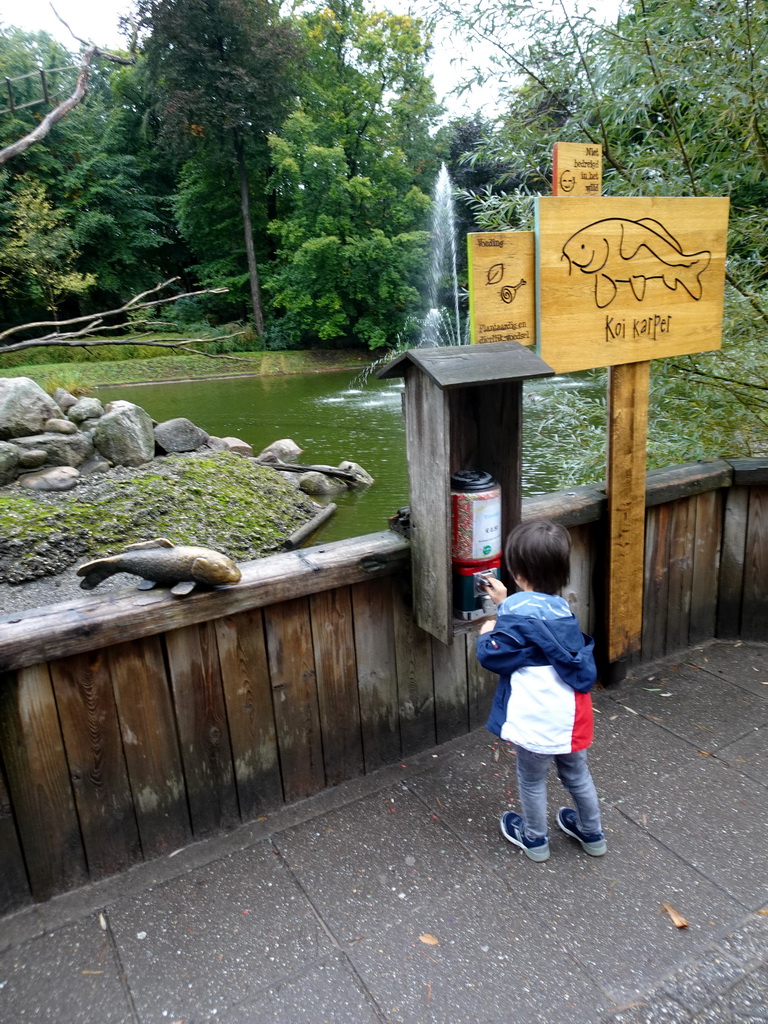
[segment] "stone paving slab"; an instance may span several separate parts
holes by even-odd
[[[222,1024],[332,1024],[381,1024],[382,1018],[378,1009],[344,957],[337,955],[313,964],[305,973],[261,992],[258,996],[210,1019]]]
[[[380,930],[386,921],[397,921],[407,909],[430,906],[483,877],[482,869],[435,815],[430,814],[412,793],[398,785],[276,836],[275,843],[301,885],[339,942],[352,943]]]
[[[754,728],[751,733],[737,741],[717,751],[717,757],[731,768],[740,772],[764,786],[768,786],[768,726]]]
[[[728,679],[732,684],[740,686],[764,697],[768,686],[768,644],[752,643],[744,643],[737,641],[733,643],[715,643],[692,648],[685,653],[682,659],[687,663],[697,665],[709,672]]]
[[[748,734],[755,727],[768,723],[768,703],[765,693],[754,693],[726,679],[686,664],[664,665],[628,683],[615,696],[616,702],[650,719],[699,748],[713,752]]]
[[[571,957],[569,935],[558,932],[521,904],[514,887],[492,878],[487,880],[476,879],[428,906],[406,907],[396,921],[349,947],[349,956],[390,1024],[507,1024],[511,1022],[584,1022],[597,1020],[610,1001]]]
[[[135,1019],[128,994],[121,983],[119,964],[107,932],[102,928],[98,916],[91,916],[81,922],[26,942],[0,956],[0,1020],[5,1024],[21,1024],[28,1021],[41,1024],[134,1024]]]
[[[305,968],[332,949],[328,937],[314,911],[269,843],[263,843],[151,889],[140,896],[120,900],[104,908],[142,1024],[164,1024],[181,1019],[186,1024],[216,1016],[252,994]]]
[[[766,823],[768,819],[768,789],[712,758],[703,757],[693,765],[679,767],[660,779],[656,793],[651,795],[628,796],[621,805],[621,810],[683,860],[741,902],[746,909],[753,909],[768,900],[768,843],[766,839]]]

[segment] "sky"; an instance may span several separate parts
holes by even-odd
[[[130,0],[55,0],[53,5],[77,36],[104,48],[124,48],[126,44],[118,30],[119,17],[130,12]],[[476,91],[467,99],[454,99],[447,95],[457,82],[457,72],[450,62],[460,51],[447,37],[438,35],[435,48],[436,54],[429,69],[439,100],[446,102],[452,114],[468,113],[485,106],[490,114],[495,98],[495,89],[489,88]],[[0,0],[0,22],[5,26],[14,25],[26,31],[46,31],[67,46],[76,49],[77,45],[71,35],[56,17],[48,0]],[[383,0],[381,6],[397,12],[420,6],[412,0]]]
[[[434,54],[429,68],[438,100],[446,105],[450,115],[456,116],[481,110],[488,116],[494,116],[496,104],[496,88],[492,85],[474,89],[460,99],[449,94],[462,76],[455,62],[461,60],[461,43],[451,38],[449,32],[438,27],[434,39]],[[129,13],[131,7],[130,0],[54,0],[54,6],[76,35],[105,48],[120,48],[126,45],[118,30],[119,16]],[[53,13],[49,0],[0,0],[0,24],[15,25],[27,31],[46,31],[66,45],[76,50],[77,46],[70,34]],[[418,11],[423,4],[418,0],[381,0],[379,6],[398,12]],[[620,0],[597,0],[595,5],[607,20],[615,18]]]

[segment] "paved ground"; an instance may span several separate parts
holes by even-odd
[[[609,854],[593,859],[555,829],[551,860],[532,863],[498,836],[497,815],[515,804],[514,757],[484,730],[356,782],[346,784],[248,827],[0,921],[0,1022],[57,1024],[304,1024],[457,1024],[594,1022],[715,1024],[768,1021],[768,645],[743,643],[705,646],[645,670],[616,689],[596,694],[598,729],[591,764],[604,804]],[[556,779],[550,785],[552,814],[562,800]],[[688,927],[677,929],[664,903],[685,918]]]

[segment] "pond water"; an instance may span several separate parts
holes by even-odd
[[[238,436],[258,452],[277,439],[290,437],[304,450],[299,462],[336,465],[345,458],[358,463],[374,477],[376,483],[365,492],[347,492],[334,498],[338,511],[314,538],[312,542],[336,540],[386,529],[388,518],[409,501],[402,402],[403,381],[362,380],[360,370],[334,372],[226,379],[98,388],[98,396],[104,403],[121,398],[141,406],[157,421],[185,416],[214,436]],[[524,451],[523,490],[526,495],[558,489],[558,481],[551,478],[551,466],[542,466],[534,451]]]

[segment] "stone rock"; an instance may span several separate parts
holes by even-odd
[[[79,467],[79,471],[82,476],[91,476],[97,473],[104,472],[111,468],[113,464],[98,453],[94,453],[88,460]]]
[[[17,468],[20,462],[20,450],[14,445],[0,440],[0,485],[4,485],[10,483],[15,479]]]
[[[350,461],[342,461],[338,467],[339,469],[352,474],[355,478],[355,483],[348,485],[354,489],[364,488],[370,486],[375,482],[372,476],[358,464]]]
[[[54,392],[53,399],[61,410],[65,413],[77,403],[78,399],[64,388],[58,387]]]
[[[300,489],[304,492],[311,495],[336,495],[346,490],[346,485],[343,480],[336,478],[327,476],[319,472],[311,471],[300,475],[299,482]]]
[[[154,438],[159,449],[165,454],[189,452],[194,451],[206,444],[209,438],[208,433],[183,416],[159,423],[154,429]]]
[[[78,431],[77,425],[68,419],[53,418],[44,423],[44,432],[51,433],[72,434]]]
[[[44,449],[30,448],[31,449],[21,450],[19,462],[20,468],[28,469],[35,469],[45,464],[48,460],[48,454]]]
[[[100,418],[104,413],[104,407],[101,401],[95,398],[90,398],[86,397],[79,400],[69,409],[68,414],[69,419],[76,423],[81,423],[86,420]]]
[[[61,416],[61,411],[57,404],[31,378],[20,377],[16,378],[0,378],[0,440],[29,436],[41,433],[47,420]]]
[[[229,436],[219,440],[223,442],[225,449],[245,456],[253,457],[253,447],[246,442],[236,437]]]
[[[109,404],[93,432],[93,445],[100,454],[115,465],[136,466],[149,462],[155,457],[155,441],[151,417],[140,407],[125,401],[116,401]]]
[[[224,439],[213,435],[209,435],[206,445],[208,448],[214,451],[219,451],[230,450]]]
[[[41,450],[45,451],[48,461],[54,466],[64,466],[77,467],[93,455],[93,445],[89,437],[80,431],[70,435],[54,433],[39,434],[29,437],[16,437],[13,443],[23,451]]]
[[[270,461],[270,457],[282,461],[290,461],[297,458],[303,451],[292,439],[281,439],[274,442],[264,449],[260,453],[257,457],[263,461]]]
[[[30,473],[19,477],[18,483],[27,488],[39,491],[63,491],[70,490],[76,486],[80,475],[78,470],[69,466],[59,466],[43,470],[37,473]]]

